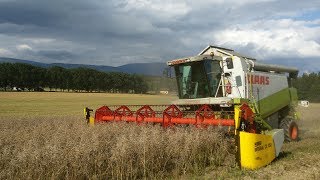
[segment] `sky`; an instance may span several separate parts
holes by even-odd
[[[209,45],[215,45],[225,47],[258,59],[266,63],[273,63],[298,67],[301,72],[320,72],[320,0],[314,0],[177,0],[25,0],[0,0],[0,57],[6,57],[30,60],[46,63],[66,63],[117,66],[130,63],[161,62],[183,57],[196,55],[203,49]]]

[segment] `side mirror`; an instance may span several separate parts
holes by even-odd
[[[234,65],[233,67],[233,62],[232,58],[227,58],[226,61],[228,70],[229,69],[233,69]]]

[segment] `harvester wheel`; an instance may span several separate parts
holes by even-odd
[[[280,125],[280,127],[284,129],[284,137],[286,142],[297,141],[298,141],[299,137],[299,130],[298,126],[295,121],[291,118],[289,117],[285,117],[287,118],[282,119]]]

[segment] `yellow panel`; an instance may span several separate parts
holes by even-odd
[[[94,126],[94,119],[95,118],[91,117],[90,116],[89,121],[90,126]]]
[[[249,133],[241,131],[239,135],[240,139],[240,159],[241,167],[247,168],[250,169],[256,169],[265,166],[270,163],[274,158],[275,160],[275,149],[273,139],[271,135],[266,135]]]
[[[85,107],[84,109],[84,117],[86,117],[87,112]]]
[[[235,135],[237,135],[238,130],[237,129],[239,128],[240,124],[240,113],[241,111],[239,106],[235,106],[234,110],[235,114],[234,113],[235,127]]]

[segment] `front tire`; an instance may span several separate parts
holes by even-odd
[[[299,137],[299,129],[297,124],[291,117],[287,117],[283,119],[282,119],[280,123],[280,129],[281,127],[284,131],[284,138],[286,142],[298,141]]]

